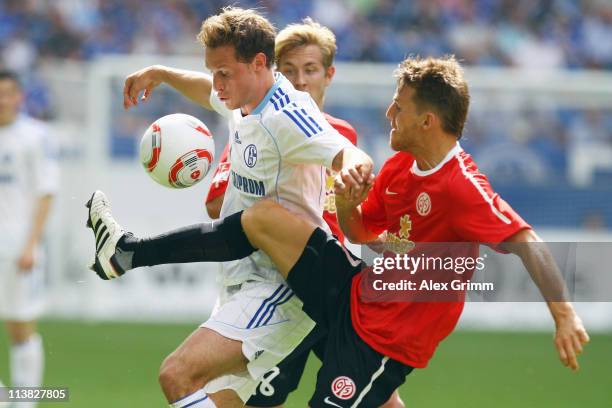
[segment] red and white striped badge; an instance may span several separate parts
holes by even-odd
[[[354,382],[351,378],[344,376],[337,377],[332,383],[331,388],[334,395],[339,398],[343,400],[347,400],[351,398],[355,395],[356,390],[356,386]]]

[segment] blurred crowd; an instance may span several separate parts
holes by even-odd
[[[19,70],[29,69],[40,58],[66,58],[87,60],[106,53],[147,53],[174,54],[198,52],[195,36],[203,19],[228,3],[249,7],[260,7],[279,28],[309,15],[332,28],[338,38],[340,60],[397,62],[407,53],[430,54],[456,53],[468,64],[504,66],[591,68],[612,69],[612,2],[608,0],[291,0],[241,0],[233,2],[214,0],[152,0],[145,2],[138,0],[3,0],[0,4],[0,34],[3,63]]]
[[[202,20],[228,4],[260,8],[279,29],[308,15],[330,27],[338,37],[338,61],[398,62],[408,54],[433,55],[454,53],[467,65],[612,70],[612,0],[272,0],[238,0],[232,2],[213,0],[1,0],[0,5],[0,65],[18,71],[27,79],[28,111],[37,117],[48,118],[52,113],[52,105],[44,83],[36,76],[36,68],[40,62],[51,59],[91,60],[102,54],[160,54],[201,55],[202,51],[195,38]],[[584,141],[612,145],[612,114],[608,111],[559,111],[545,112],[526,109],[514,114],[472,114],[467,125],[465,143],[472,151],[490,159],[492,167],[504,163],[505,167],[492,169],[492,175],[499,173],[501,179],[551,180],[565,174],[569,149],[574,143]],[[354,118],[362,134],[374,134],[384,126],[384,116],[379,112],[338,112],[348,119]],[[126,151],[119,148],[118,153],[132,154],[133,144],[128,139]],[[502,159],[510,152],[524,152],[511,155],[519,164]]]

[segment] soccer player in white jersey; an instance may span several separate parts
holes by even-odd
[[[228,216],[248,207],[265,197],[275,201],[326,230],[322,215],[325,186],[325,166],[353,178],[357,193],[364,177],[368,177],[372,168],[371,159],[338,134],[327,122],[308,93],[297,91],[281,74],[273,72],[275,30],[267,20],[252,10],[226,8],[219,14],[205,20],[198,38],[205,47],[205,62],[212,75],[157,66],[149,67],[130,75],[126,80],[124,91],[124,107],[137,105],[140,92],[144,90],[143,99],[148,98],[155,87],[164,81],[202,106],[216,110],[228,120],[231,140],[231,183],[226,192],[221,215]],[[220,279],[223,289],[213,315],[164,361],[160,374],[160,382],[167,399],[176,407],[242,406],[254,390],[262,375],[290,353],[315,325],[302,311],[301,305],[266,255],[257,253],[249,258],[224,264]],[[173,262],[174,255],[184,256],[182,244],[175,248],[175,239],[197,238],[197,232],[187,228],[154,238],[141,240],[125,234],[110,216],[105,195],[96,192],[90,202],[89,222],[95,232],[98,245],[94,269],[103,279],[115,278],[134,267]],[[207,243],[194,241],[197,251],[212,251],[220,256],[217,260],[229,259],[235,243],[219,242]]]
[[[17,75],[10,71],[0,71],[0,265],[0,318],[4,320],[10,341],[10,373],[12,386],[42,386],[44,357],[42,340],[36,329],[36,320],[43,310],[43,280],[40,258],[40,241],[48,216],[52,199],[58,184],[58,173],[53,145],[47,126],[19,112],[24,97]],[[19,407],[34,407],[33,403],[23,402]]]
[[[277,34],[275,44],[275,53],[277,69],[291,82],[296,89],[309,93],[323,113],[326,90],[335,75],[334,59],[337,49],[335,36],[332,31],[307,17],[300,23],[288,25]],[[266,374],[257,388],[256,392],[247,403],[247,407],[282,407],[289,394],[297,388],[303,373],[311,350],[322,360],[325,346],[325,330],[318,327],[313,329],[300,345],[286,358]],[[227,145],[221,158],[211,184],[206,201],[206,208],[211,218],[218,219],[225,192],[228,185],[231,167],[227,155],[229,150]],[[330,171],[326,183],[327,187],[323,217],[329,227],[340,243],[343,243],[343,234],[336,219],[335,197],[333,192],[334,178]],[[335,129],[352,143],[357,145],[357,132],[348,122],[324,113],[325,118]],[[383,408],[394,408],[405,407],[396,391]]]

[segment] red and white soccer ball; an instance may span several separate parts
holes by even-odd
[[[147,129],[142,138],[140,146],[140,160],[145,170],[153,180],[162,185],[171,188],[186,188],[194,185],[206,176],[214,159],[215,146],[212,135],[204,123],[192,116],[185,114],[177,113],[165,116],[157,120]]]

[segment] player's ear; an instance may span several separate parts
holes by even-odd
[[[331,65],[325,69],[326,85],[327,86],[330,84],[335,74],[336,70],[335,66]]]
[[[431,111],[426,111],[422,116],[422,120],[421,124],[424,130],[429,130],[434,124],[437,119],[437,118],[434,113],[430,112]]]
[[[252,62],[252,66],[254,70],[258,71],[262,69],[267,68],[267,59],[266,55],[262,52],[258,52],[254,57]]]

